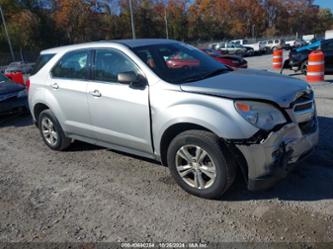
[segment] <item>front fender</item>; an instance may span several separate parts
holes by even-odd
[[[153,92],[151,97],[152,119],[152,127],[155,151],[160,152],[160,143],[164,133],[168,130],[168,128],[178,124],[188,123],[200,126],[211,131],[218,136],[225,139],[242,139],[249,138],[259,130],[250,124],[240,116],[234,107],[234,103],[233,100],[224,98],[200,94],[173,91],[156,96],[167,96],[155,98]]]

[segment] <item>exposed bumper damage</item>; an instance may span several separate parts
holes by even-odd
[[[234,144],[242,153],[246,161],[248,168],[248,190],[257,190],[266,189],[274,185],[277,181],[286,176],[289,171],[294,168],[295,164],[301,160],[309,154],[319,142],[319,136],[318,123],[316,119],[314,119],[314,126],[312,131],[304,134],[297,123],[290,123],[284,126],[275,132],[271,132],[266,138],[256,143],[246,141],[234,143]]]

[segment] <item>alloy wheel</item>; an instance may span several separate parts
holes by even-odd
[[[52,120],[47,117],[44,117],[42,120],[41,124],[41,128],[43,136],[46,141],[49,145],[54,146],[57,144],[58,140],[59,137],[57,132],[54,127]]]
[[[214,184],[216,177],[216,167],[211,157],[204,149],[199,146],[195,145],[184,145],[177,151],[175,161],[176,159],[176,168],[179,175],[185,183],[192,187],[200,190],[209,188]]]

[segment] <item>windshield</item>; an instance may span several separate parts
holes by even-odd
[[[0,83],[4,83],[2,82],[8,81],[8,80],[4,75],[0,74]]]
[[[219,74],[230,71],[231,69],[218,62],[203,52],[189,45],[178,43],[170,43],[168,44],[163,44],[139,47],[133,48],[133,51],[162,79],[168,82],[177,84],[181,83],[198,81]]]

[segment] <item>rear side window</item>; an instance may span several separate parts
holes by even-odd
[[[41,54],[37,60],[37,61],[31,73],[31,75],[33,75],[39,72],[49,61],[53,58],[55,54]]]
[[[72,79],[88,79],[89,71],[89,65],[88,60],[90,51],[77,51],[75,52],[71,52],[63,56],[53,69],[51,73],[53,77],[59,78]]]

